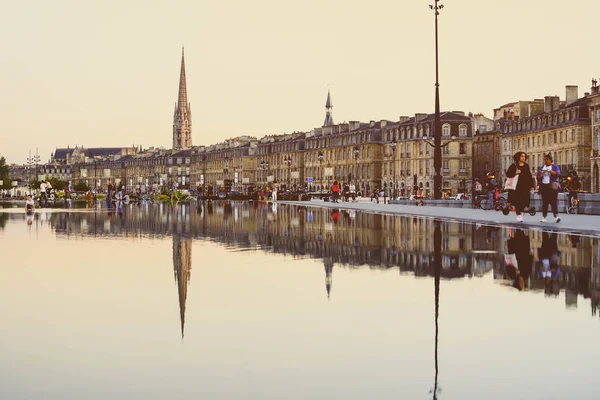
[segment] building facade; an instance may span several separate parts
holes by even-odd
[[[572,86],[567,86],[567,100],[562,105],[558,96],[546,96],[544,112],[530,117],[508,120],[504,119],[497,121],[502,134],[502,172],[506,171],[513,162],[513,155],[519,151],[525,151],[529,156],[528,162],[535,177],[538,167],[542,165],[544,154],[552,154],[555,163],[560,166],[563,175],[576,170],[583,179],[584,188],[589,188],[591,144],[592,140],[588,103],[588,97],[578,99],[576,89],[573,94]]]
[[[434,173],[433,146],[435,114],[417,114],[413,117],[401,117],[399,121],[388,125],[384,128],[382,173],[383,185],[391,194],[398,193],[401,197],[421,192],[425,197],[433,196],[433,183]],[[473,125],[471,117],[465,116],[464,112],[455,111],[441,113],[442,137],[442,190],[455,192],[466,192],[470,188],[472,175],[472,161]]]
[[[599,173],[600,165],[600,88],[598,85],[598,81],[594,79],[592,83],[591,93],[589,97],[589,113],[591,121],[592,149],[590,156],[591,156],[591,190],[596,193],[600,191],[600,171]]]

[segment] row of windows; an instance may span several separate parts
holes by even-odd
[[[540,117],[533,117],[523,120],[507,123],[504,128],[504,133],[509,133],[524,130],[538,129],[550,126],[554,126],[570,121],[575,121],[577,115],[576,110],[569,110],[571,111],[566,111],[552,115],[548,115]]]
[[[421,126],[416,126],[405,128],[389,130],[385,132],[384,139],[387,142],[394,140],[394,141],[418,138],[429,137],[430,135],[430,130],[429,125],[419,125]],[[453,135],[450,123],[442,125],[442,136],[448,137],[453,136],[465,137],[468,136],[468,126],[465,124],[461,124],[458,129],[458,136],[455,131]]]
[[[562,131],[545,134],[527,138],[527,141],[523,138],[504,140],[504,150],[509,151],[513,149],[527,149],[533,147],[538,147],[560,143],[573,143],[576,139],[575,129]]]

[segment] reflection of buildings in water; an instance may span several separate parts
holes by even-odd
[[[209,206],[206,202],[203,212],[190,212],[190,207],[183,205],[175,211],[161,205],[146,207],[129,206],[124,208],[124,219],[108,218],[106,213],[54,213],[51,222],[57,234],[111,236],[134,239],[141,237],[149,237],[177,235],[182,238],[201,238],[224,244],[228,248],[265,251],[269,253],[293,254],[295,258],[329,259],[326,269],[336,264],[353,268],[364,265],[379,269],[398,268],[401,273],[409,273],[418,276],[434,276],[433,258],[434,244],[431,235],[434,220],[423,218],[340,211],[335,224],[330,210],[297,206],[279,205],[276,219],[272,208],[268,203],[215,201]],[[494,269],[494,279],[504,276],[504,256],[506,252],[507,229],[442,221],[439,226],[442,233],[441,248],[441,278],[481,276]],[[561,276],[558,282],[561,288],[568,288],[599,304],[600,275],[597,264],[600,257],[597,240],[584,237],[575,238],[560,234],[557,243],[562,253],[560,262]],[[541,246],[542,236],[540,231],[528,231],[533,251]],[[534,290],[542,289],[543,285],[536,274],[532,274],[529,287]],[[567,301],[570,307],[575,304],[574,293],[569,293]]]
[[[191,239],[182,238],[178,236],[173,236],[173,256],[174,278],[178,288],[179,306],[180,312],[181,334],[183,339],[184,335],[185,313],[186,308],[187,288],[191,278],[191,268],[192,264],[191,255]]]

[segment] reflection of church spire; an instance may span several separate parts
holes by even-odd
[[[333,262],[333,258],[329,257],[324,257],[324,261],[325,267],[326,279],[325,277],[327,296],[329,300],[332,284],[332,272],[334,263]]]
[[[187,293],[187,287],[191,277],[191,240],[175,236],[173,238],[173,256],[174,274],[175,280],[178,286],[179,303],[180,313],[181,329],[182,339],[184,336],[185,312]]]

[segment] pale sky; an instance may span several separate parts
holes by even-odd
[[[89,147],[113,147],[133,145],[172,147],[172,115],[178,87],[181,47],[185,45],[188,96],[193,108],[193,145],[216,143],[238,135],[262,136],[268,134],[310,130],[323,124],[328,84],[332,93],[334,121],[396,119],[400,116],[434,111],[434,19],[427,0],[318,0],[290,1],[278,0],[162,1],[0,0],[0,153],[10,162],[22,163],[37,146],[44,162],[55,148],[78,145]],[[553,0],[446,0],[439,19],[441,109],[480,112],[491,118],[493,109],[507,102],[557,95],[564,99],[566,85],[578,85],[580,97],[590,89],[592,77],[600,78],[600,54],[594,49],[595,26],[600,7],[598,0],[575,0],[568,2]]]

